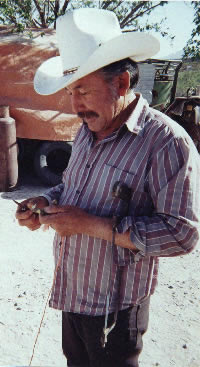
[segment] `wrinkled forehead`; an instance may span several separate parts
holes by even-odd
[[[105,83],[105,81],[102,74],[100,70],[99,70],[87,75],[71,84],[67,87],[65,89],[70,92],[77,90],[83,89],[96,86],[97,88],[102,86],[102,83]]]

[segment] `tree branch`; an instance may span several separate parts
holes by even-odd
[[[41,28],[41,24],[39,24],[39,23],[36,19],[32,19],[33,28],[34,27],[38,29],[39,28]],[[39,26],[40,27],[38,27],[38,26]]]
[[[124,0],[120,1],[119,2],[112,10],[113,11],[114,11],[124,2],[122,1]]]
[[[36,27],[37,28],[41,28],[42,27],[42,23],[41,25],[35,18],[34,20],[33,18],[32,23],[33,21]]]
[[[120,1],[118,0],[118,3],[115,5],[115,1],[103,1],[101,7],[102,9],[106,9],[111,5],[115,6],[110,10],[112,10],[113,11],[117,9],[119,6],[123,4],[123,0]]]
[[[161,5],[162,2],[163,4],[163,1],[160,2],[156,5],[155,5],[150,8],[140,12],[134,17],[133,16],[132,21],[136,19],[136,18],[141,16],[148,12],[149,11],[151,11],[155,8]]]
[[[52,2],[51,1],[48,3],[50,6],[52,11],[54,12],[54,6]]]
[[[41,22],[41,26],[44,28],[47,28],[47,23],[46,25],[44,10],[43,12],[39,4],[38,0],[33,0],[34,3],[39,14]]]
[[[146,1],[140,1],[137,6],[134,7],[122,21],[120,24],[120,27],[123,28],[129,20],[130,18],[131,17],[142,7],[146,4]]]
[[[155,8],[161,5],[162,2],[163,4],[163,1],[160,1],[158,4],[154,5],[150,8],[148,8],[143,11],[138,12],[137,14],[130,19],[128,17],[127,21],[126,19],[128,16],[121,22],[120,27],[123,28],[128,25],[129,25],[130,20],[132,22],[139,17],[143,16],[146,13],[153,10]],[[134,7],[133,11],[135,9]]]
[[[11,20],[11,22],[15,24],[16,27],[18,23],[15,16],[12,16],[10,13],[10,15],[6,17],[10,20]]]
[[[110,2],[108,1],[103,1],[102,4],[101,8],[103,9],[107,9],[110,4]]]
[[[24,13],[26,10],[26,5],[23,4],[23,2],[18,2],[17,5]]]
[[[65,1],[62,8],[62,11],[64,14],[69,4],[70,0],[65,0]]]
[[[59,11],[60,6],[60,2],[61,1],[57,0],[55,1],[54,10],[55,19],[57,19]]]

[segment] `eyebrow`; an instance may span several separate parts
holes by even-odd
[[[75,87],[72,89],[74,90],[82,88],[82,85],[80,84]],[[70,91],[69,88],[66,87],[65,89],[69,91]]]

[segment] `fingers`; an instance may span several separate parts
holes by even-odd
[[[15,215],[16,219],[20,220],[27,219],[34,213],[26,207],[27,208],[23,207],[26,209],[22,210],[21,208],[18,208]]]
[[[39,228],[40,228],[41,225],[39,221],[39,216],[36,214],[31,212],[31,216],[27,217],[29,218],[23,219],[18,219],[18,222],[20,226],[25,226],[29,229],[33,231]]]
[[[52,206],[48,206],[44,208],[45,213],[49,214],[53,214],[66,212],[69,207],[70,209],[70,206],[66,206],[50,205]]]
[[[79,208],[66,205],[68,206],[49,206],[44,208],[44,214],[40,214],[39,216],[39,220],[40,224],[44,225],[48,225],[56,231],[61,237],[66,236],[70,236],[80,232],[80,223],[82,219],[83,215],[87,215],[87,213],[83,210]]]
[[[27,227],[29,230],[33,231],[39,228],[40,228],[39,216],[31,210],[28,208],[33,204],[38,202],[37,198],[32,198],[22,201],[18,207],[15,215],[19,225]]]
[[[39,220],[41,224],[53,225],[53,223],[58,223],[62,217],[62,214],[65,213],[65,214],[67,213],[67,209],[71,207],[66,206],[62,206],[52,205],[47,207],[46,206],[43,210],[43,214],[42,212],[39,216]]]
[[[47,206],[48,206],[49,203],[48,203],[47,199],[41,196],[38,197],[29,199],[28,204],[27,202],[27,207],[32,210],[34,206],[34,209],[42,209]]]
[[[40,214],[39,217],[39,221],[41,224],[50,225],[52,226],[54,223],[58,223],[62,217],[62,213],[64,212],[59,212],[50,214],[50,212],[48,215],[45,209],[44,210],[46,214],[47,215],[43,214]]]
[[[29,208],[27,208],[27,204],[29,200],[30,199],[28,199],[23,201],[19,203],[18,204],[15,200],[15,202],[17,205],[17,207],[16,214],[20,213],[20,214],[24,212]]]
[[[26,219],[31,216],[33,211],[36,212],[38,208],[41,209],[47,206],[48,204],[48,203],[47,199],[41,196],[38,197],[32,198],[30,198],[25,200],[20,203],[19,204],[16,213],[16,218],[19,219]]]

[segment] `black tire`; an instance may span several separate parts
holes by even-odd
[[[57,142],[43,142],[38,148],[35,154],[34,159],[34,166],[36,174],[41,178],[42,182],[48,185],[54,186],[61,183],[62,178],[62,174],[68,164],[71,153],[72,143],[68,142],[61,142],[55,141]]]

